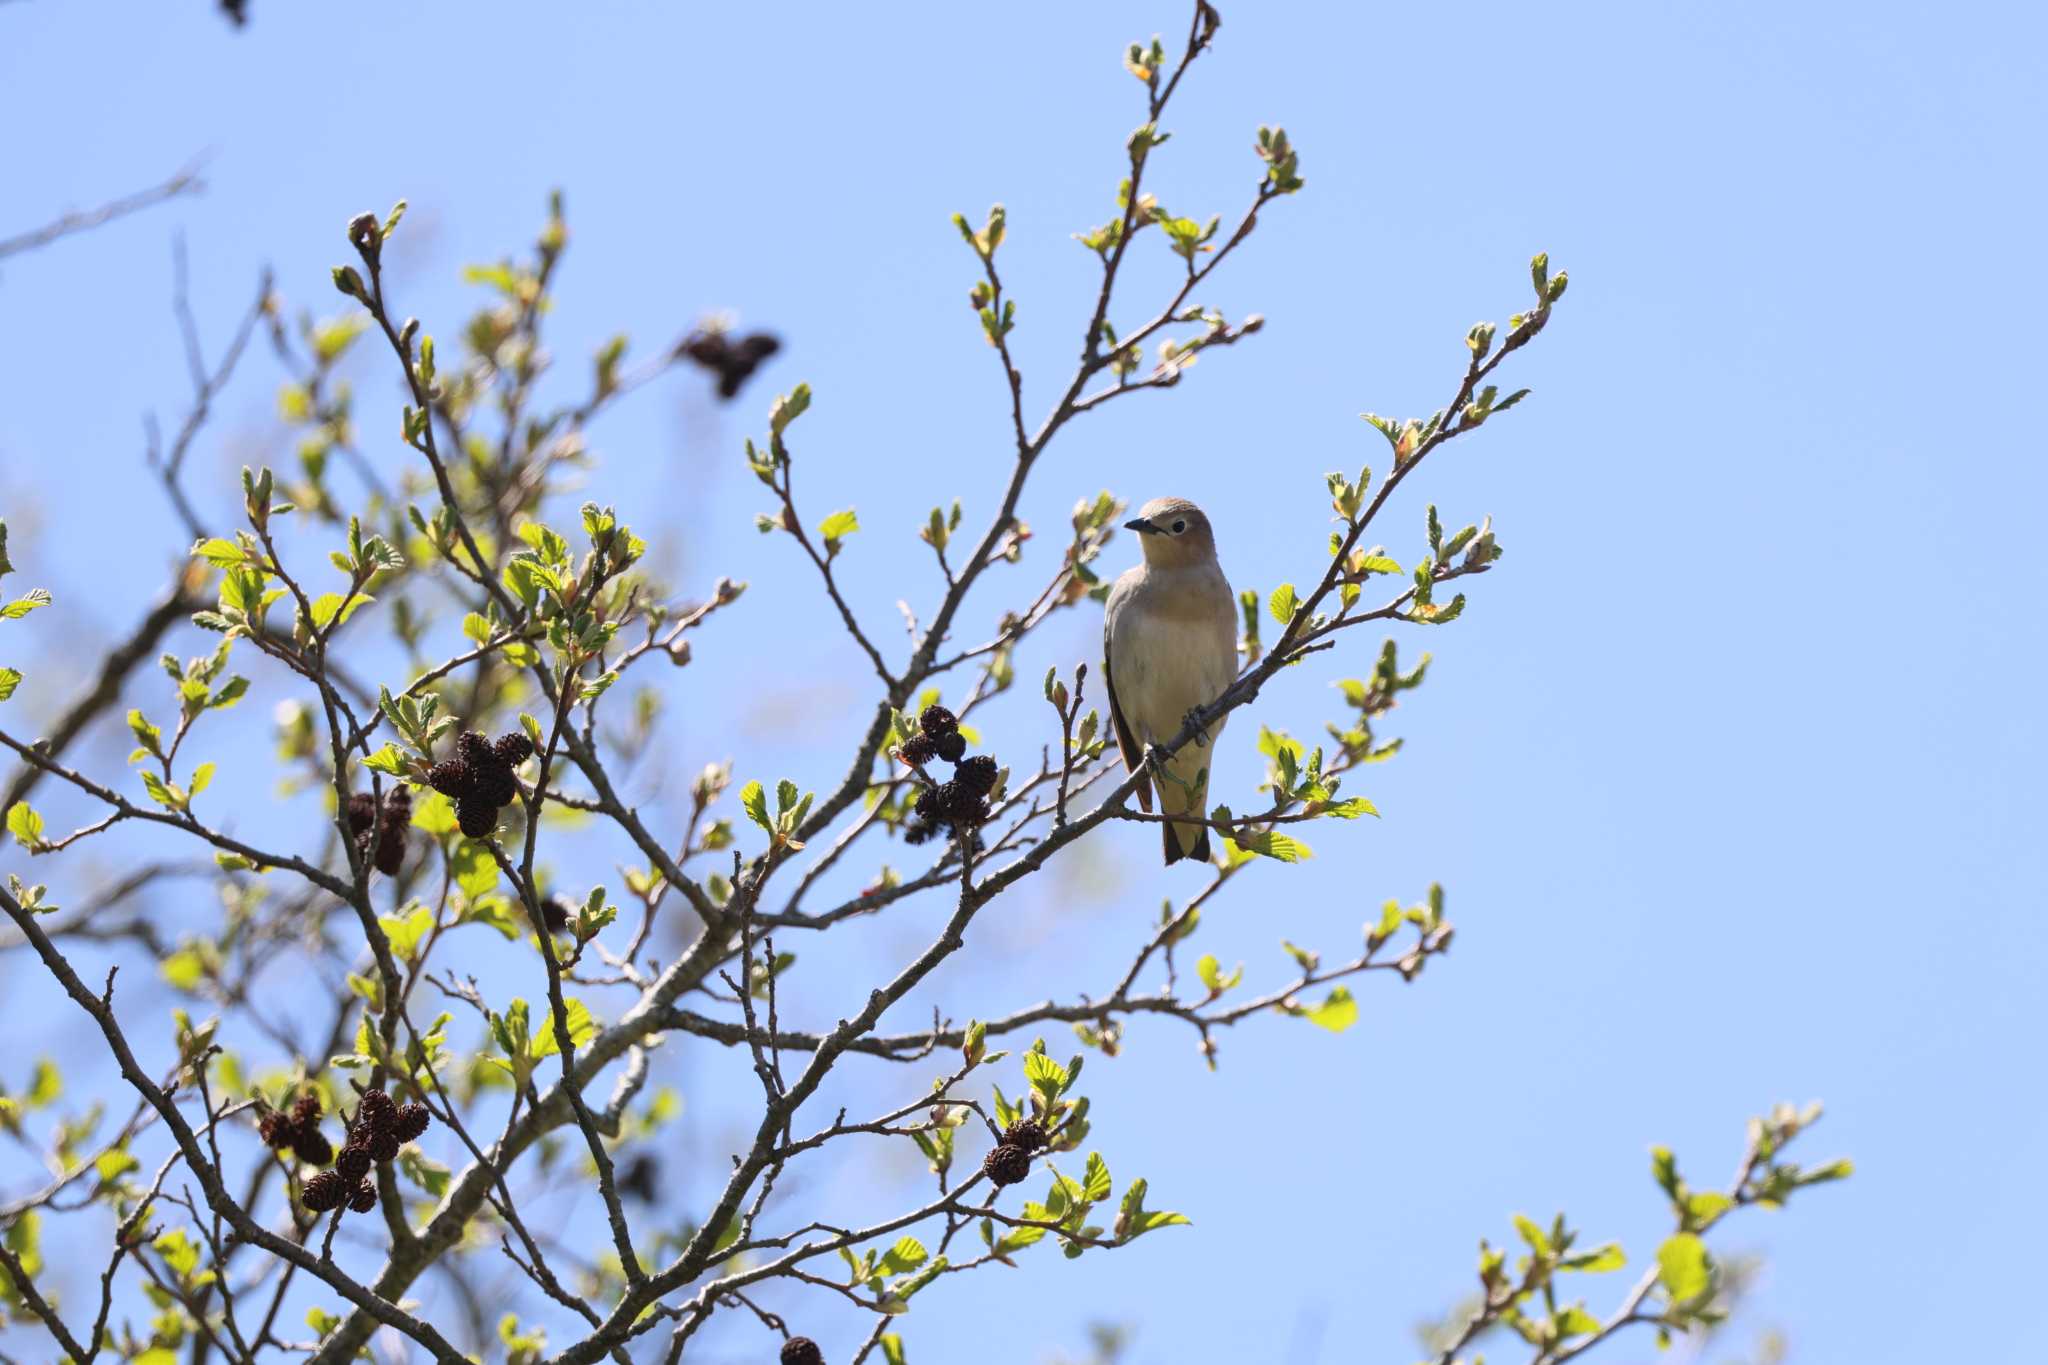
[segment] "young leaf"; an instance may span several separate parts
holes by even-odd
[[[1337,985],[1322,1004],[1308,1011],[1305,1016],[1311,1023],[1335,1033],[1341,1033],[1356,1023],[1358,1016],[1358,1007],[1350,991],[1344,985]]]
[[[746,784],[741,793],[741,803],[748,817],[765,831],[774,834],[774,825],[768,813],[765,789],[757,779]]]

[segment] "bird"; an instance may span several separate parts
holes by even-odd
[[[1169,497],[1150,500],[1125,527],[1137,533],[1144,561],[1118,577],[1105,602],[1104,651],[1112,726],[1127,769],[1141,778],[1134,792],[1143,810],[1152,811],[1151,787],[1158,785],[1162,815],[1203,814],[1214,743],[1224,724],[1217,719],[1154,770],[1147,751],[1176,737],[1192,711],[1216,699],[1235,681],[1238,660],[1235,598],[1218,561],[1212,525],[1200,508],[1185,498]],[[1207,825],[1167,821],[1161,824],[1166,865],[1185,858],[1206,861],[1211,857]]]

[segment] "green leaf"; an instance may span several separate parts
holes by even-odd
[[[1627,1262],[1622,1249],[1618,1244],[1610,1243],[1589,1253],[1566,1258],[1559,1263],[1561,1269],[1591,1273],[1606,1273],[1623,1268]]]
[[[1268,602],[1269,611],[1276,620],[1284,626],[1291,622],[1298,606],[1295,588],[1291,583],[1282,585],[1274,590]]]
[[[408,1144],[399,1150],[398,1165],[407,1178],[437,1200],[444,1195],[451,1181],[450,1167],[428,1157],[414,1144]]]
[[[190,991],[195,989],[204,977],[205,971],[204,961],[198,952],[190,948],[181,948],[161,960],[159,970],[164,980],[179,990]]]
[[[818,533],[824,539],[828,546],[833,546],[847,535],[860,529],[855,510],[849,508],[831,513],[818,527]]]
[[[1709,1224],[1733,1206],[1733,1200],[1728,1196],[1718,1192],[1709,1191],[1691,1194],[1686,1202],[1685,1214],[1690,1226],[1701,1227]]]
[[[160,1234],[151,1245],[162,1257],[166,1265],[176,1273],[181,1280],[189,1276],[197,1266],[200,1252],[198,1246],[181,1227]]]
[[[18,802],[8,810],[6,817],[6,827],[22,847],[34,851],[42,846],[44,824],[41,816],[26,802]]]
[[[364,766],[375,771],[395,777],[402,777],[407,772],[404,756],[395,744],[387,742],[375,753],[363,760]]]
[[[332,622],[345,622],[360,607],[374,600],[370,595],[359,593],[345,595],[331,592],[320,595],[311,602],[311,614],[315,628],[325,628]]]
[[[1513,1217],[1513,1222],[1517,1232],[1528,1246],[1539,1255],[1547,1254],[1550,1249],[1550,1243],[1545,1233],[1534,1221],[1524,1214],[1517,1213]]]
[[[218,567],[229,567],[243,564],[245,557],[241,547],[232,541],[216,537],[199,541],[190,552],[192,556],[201,558]]]
[[[1115,1235],[1121,1240],[1127,1240],[1159,1227],[1188,1224],[1190,1220],[1180,1213],[1145,1210],[1144,1201],[1148,1186],[1146,1180],[1139,1178],[1126,1188],[1115,1225]]]
[[[565,1016],[572,1046],[580,1048],[597,1034],[597,1023],[586,1006],[579,1000],[569,997],[565,1002]],[[560,1051],[553,1018],[551,1013],[536,1031],[538,1036],[534,1038],[531,1056],[537,1059],[555,1055]]]
[[[1367,815],[1378,816],[1377,808],[1369,799],[1359,797],[1314,804],[1312,808],[1314,814],[1345,819],[1353,819]]]
[[[13,695],[23,676],[18,670],[6,667],[0,667],[0,701],[5,701]]]
[[[139,1168],[140,1162],[123,1147],[109,1148],[94,1159],[95,1173],[103,1183],[111,1183],[121,1176]]]
[[[1308,845],[1276,831],[1265,831],[1231,840],[1236,846],[1248,852],[1259,854],[1287,863],[1295,863],[1312,856],[1312,851]]]
[[[1212,954],[1206,954],[1197,963],[1198,975],[1204,985],[1214,996],[1232,988],[1242,980],[1245,971],[1242,963],[1226,977],[1221,971],[1218,959]]]
[[[1032,1085],[1049,1099],[1056,1098],[1068,1083],[1068,1070],[1043,1052],[1026,1052],[1024,1059],[1025,1072]]]
[[[145,789],[151,798],[166,809],[174,811],[180,809],[183,803],[180,795],[175,788],[167,784],[154,773],[145,770],[139,774]]]
[[[189,781],[189,793],[191,797],[197,797],[211,784],[217,766],[213,761],[199,764]]]
[[[381,916],[378,921],[389,941],[391,950],[396,957],[408,962],[412,961],[420,944],[433,927],[435,919],[433,911],[423,904],[415,906],[406,916]]]
[[[923,1265],[928,1258],[928,1252],[922,1243],[912,1236],[905,1236],[881,1257],[880,1265],[886,1274],[901,1274]]]
[[[1311,1023],[1335,1033],[1341,1033],[1356,1023],[1358,1016],[1358,1007],[1349,989],[1342,985],[1337,985],[1323,1003],[1308,1011],[1305,1016]]]
[[[452,861],[458,885],[466,897],[473,901],[485,895],[497,886],[500,878],[499,867],[488,845],[464,838],[457,846]]]
[[[49,1105],[61,1094],[62,1088],[61,1076],[54,1062],[47,1058],[41,1058],[35,1064],[29,1088],[22,1097],[26,1106],[31,1109],[38,1109]]]
[[[427,790],[415,807],[411,824],[429,835],[436,837],[453,832],[458,828],[451,800],[441,793]]]
[[[1113,1188],[1111,1175],[1105,1161],[1098,1152],[1090,1152],[1082,1181],[1084,1198],[1093,1204],[1109,1199]]]
[[[774,831],[774,826],[768,814],[765,789],[758,780],[751,780],[743,787],[740,799],[745,812],[753,822],[772,835]]]
[[[0,608],[0,619],[19,619],[37,608],[48,605],[52,600],[51,594],[45,589],[34,589],[20,598]]]
[[[1679,1233],[1667,1239],[1658,1249],[1658,1278],[1674,1302],[1686,1302],[1697,1298],[1708,1292],[1712,1284],[1711,1262],[1701,1238],[1691,1233]]]
[[[1556,1323],[1561,1338],[1591,1334],[1600,1331],[1600,1322],[1580,1304],[1567,1306],[1556,1315]]]
[[[789,425],[810,406],[811,394],[808,384],[798,384],[791,393],[779,396],[772,404],[769,419],[771,433],[778,441]]]
[[[245,677],[237,675],[229,678],[205,703],[207,709],[225,709],[234,706],[248,690],[249,682]]]

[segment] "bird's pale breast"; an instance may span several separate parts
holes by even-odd
[[[1234,680],[1237,664],[1234,601],[1219,570],[1194,574],[1140,573],[1135,582],[1120,582],[1111,600],[1108,626],[1110,666],[1124,718],[1143,742],[1162,743],[1177,734],[1188,711],[1219,696]]]

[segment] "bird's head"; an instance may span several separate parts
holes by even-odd
[[[1155,568],[1185,567],[1213,561],[1217,553],[1210,521],[1198,506],[1184,498],[1168,497],[1151,500],[1142,507],[1138,516],[1124,525],[1137,533],[1146,563]]]

